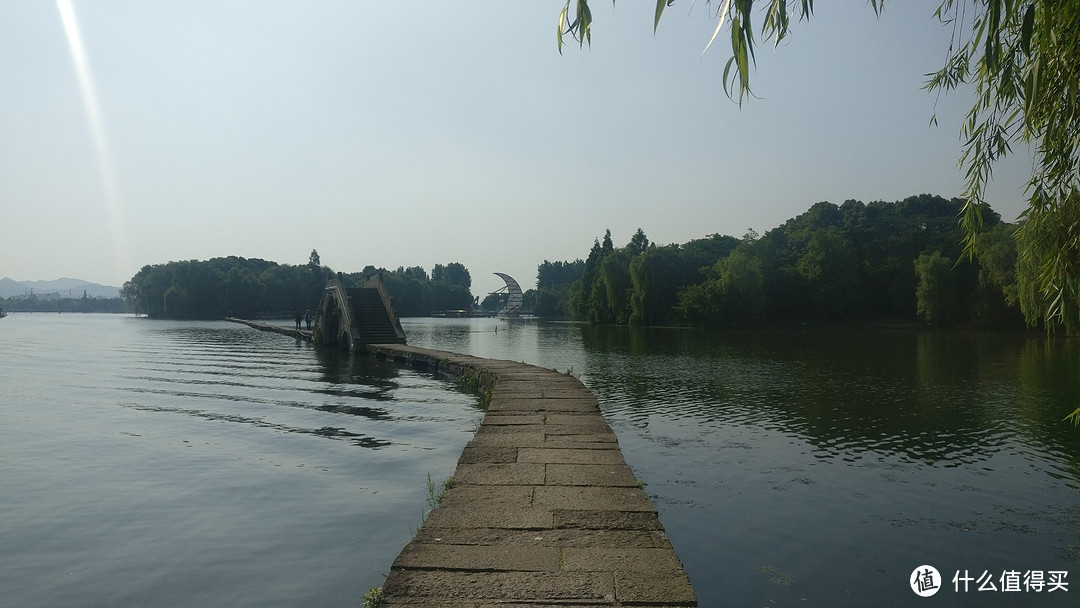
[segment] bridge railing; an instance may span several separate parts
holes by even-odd
[[[344,333],[348,336],[350,347],[354,336],[354,325],[349,304],[349,296],[343,283],[339,279],[333,278],[327,281],[324,299],[319,320],[321,322],[325,322],[326,297],[334,297],[337,301],[339,323],[334,336],[323,335],[323,343],[338,342],[340,334]]]

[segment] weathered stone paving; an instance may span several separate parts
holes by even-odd
[[[490,360],[402,345],[368,345],[369,352],[457,377],[469,375],[483,394],[490,389],[490,407],[474,437],[464,449],[453,477],[453,486],[394,562],[383,586],[383,606],[457,608],[563,606],[697,606],[693,589],[658,519],[656,509],[624,461],[616,437],[599,411],[597,400],[576,378],[551,370],[514,362]]]

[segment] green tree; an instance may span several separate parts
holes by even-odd
[[[606,229],[604,237],[601,246],[601,253],[605,256],[609,254],[614,251],[613,242],[610,229]]]
[[[440,264],[436,264],[433,268],[431,279],[433,281],[445,281],[453,285],[458,286],[467,291],[471,288],[471,276],[467,268],[461,264],[456,262],[452,262],[444,266]]]
[[[522,297],[528,296],[530,291],[533,304],[531,310],[536,316],[562,318],[572,316],[571,303],[573,284],[561,284],[555,286],[529,290]],[[525,310],[530,310],[526,301],[522,303]]]
[[[659,247],[652,243],[643,253],[632,258],[629,269],[632,282],[631,306],[632,312],[629,323],[639,325],[652,325],[673,324],[679,322],[675,308],[678,302],[678,294],[681,289],[699,283],[705,278],[701,271],[703,265],[692,246],[670,245]],[[721,256],[716,254],[707,261],[712,262]]]
[[[835,227],[814,232],[795,267],[811,287],[812,300],[816,315],[828,319],[857,317],[861,306],[859,295],[859,261],[856,253],[851,245]]]
[[[630,294],[631,282],[629,274],[630,256],[627,250],[614,248],[609,228],[605,233],[602,244],[596,239],[583,266],[580,279],[570,286],[567,297],[570,311],[577,317],[592,323],[603,324],[627,323],[630,317]]]
[[[1080,335],[1080,246],[1080,193],[1073,192],[1069,204],[1043,210],[1049,215],[1035,216],[1029,211],[1019,224],[1018,237],[1019,260],[1017,266],[1017,282],[1020,304],[1029,325],[1034,326],[1040,320],[1046,324],[1048,330],[1060,326],[1070,335]]]
[[[122,289],[122,296],[136,312],[143,312],[153,317],[182,318],[217,318],[228,315],[245,315],[270,312],[278,313],[311,307],[318,303],[329,269],[323,268],[317,286],[313,279],[313,269],[308,266],[288,266],[262,260],[230,257],[199,261],[182,261],[143,267]]]
[[[603,255],[601,245],[598,239],[594,239],[593,245],[584,263],[581,278],[571,285],[569,296],[570,310],[576,318],[593,321],[590,308],[590,303],[592,299],[592,291]]]
[[[977,250],[979,229],[983,224],[984,190],[996,163],[1010,155],[1014,145],[1030,146],[1036,155],[1027,189],[1028,204],[1018,235],[1021,260],[1022,281],[1039,295],[1021,298],[1025,316],[1044,319],[1048,330],[1063,324],[1070,333],[1080,330],[1075,321],[1080,305],[1080,237],[1071,229],[1073,219],[1080,215],[1080,55],[1080,0],[941,0],[934,16],[953,27],[953,37],[942,67],[933,74],[925,87],[930,91],[948,92],[968,83],[974,87],[974,103],[959,128],[965,145],[960,161],[966,177],[962,218],[965,250],[970,260]],[[755,15],[761,15],[760,38],[778,46],[789,33],[793,16],[797,22],[813,16],[813,0],[717,0],[716,27],[707,49],[726,25],[730,26],[731,56],[724,68],[723,83],[729,96],[741,102],[750,91],[750,74],[756,48]],[[592,14],[587,0],[567,0],[557,19],[557,40],[560,53],[568,35],[580,44],[591,43]],[[653,28],[657,27],[663,13],[675,0],[657,0]],[[867,0],[875,12],[881,14],[885,0]]]
[[[433,268],[430,281],[428,285],[430,309],[435,311],[468,309],[472,306],[473,298],[470,291],[471,285],[471,275],[465,266],[456,262],[452,262],[445,265],[437,264]]]
[[[968,254],[977,250],[976,231],[983,221],[980,212],[984,188],[996,163],[1010,154],[1015,143],[1031,144],[1036,159],[1027,188],[1028,202],[1018,234],[1023,281],[1039,294],[1020,299],[1026,317],[1043,317],[1049,329],[1060,324],[1071,334],[1080,329],[1076,319],[1080,305],[1080,238],[1073,227],[1080,210],[1080,19],[1080,0],[978,0],[970,19],[970,35],[958,34],[945,66],[934,74],[927,88],[948,91],[964,83],[974,83],[976,100],[960,130],[966,142],[961,162],[966,171],[966,205],[963,217]],[[944,0],[936,13],[943,21],[961,24],[968,3]]]
[[[430,299],[431,310],[439,311],[444,310],[462,310],[470,308],[472,304],[473,298],[470,292],[462,286],[453,284],[446,281],[435,281],[431,282]]]
[[[938,251],[921,254],[916,260],[914,266],[917,279],[916,299],[917,303],[917,315],[927,324],[934,327],[945,325],[954,318],[956,295],[951,273],[952,263]]]
[[[739,247],[727,258],[718,262],[719,279],[722,292],[724,296],[725,313],[732,324],[741,325],[756,321],[761,317],[765,307],[764,277],[761,272],[759,261]]]
[[[537,314],[538,304],[538,291],[534,289],[528,289],[522,293],[522,312],[528,314],[528,313]],[[557,313],[560,316],[566,316],[566,312],[564,308],[562,311]],[[562,302],[565,307],[565,299]],[[563,286],[564,288],[568,288],[568,286]]]
[[[578,259],[572,262],[564,262],[560,261],[552,262],[546,260],[538,266],[536,288],[549,288],[561,285],[569,285],[581,278],[584,271],[584,260]]]
[[[566,317],[571,315],[571,297],[573,285],[582,278],[584,272],[585,264],[584,260],[579,259],[572,262],[564,262],[560,261],[552,262],[546,260],[538,266],[536,284],[531,307],[527,303],[523,303],[523,307],[527,310],[532,310],[535,315],[549,317]]]
[[[649,245],[649,241],[643,230],[639,227],[626,247],[631,255],[639,255],[645,252]]]
[[[702,326],[720,323],[722,312],[723,293],[719,282],[715,277],[698,284],[688,286],[678,292],[678,298],[675,308],[676,312],[684,318],[687,323],[696,326]]]
[[[750,246],[736,248],[727,258],[719,260],[708,272],[710,278],[700,284],[688,287],[680,291],[676,308],[691,324],[699,325],[745,326],[760,320],[765,311],[766,301],[763,276],[759,260],[749,253]]]
[[[171,318],[187,318],[194,317],[191,298],[186,289],[178,285],[174,284],[169,287],[165,292],[163,298],[163,310],[166,315]]]
[[[630,299],[631,283],[629,271],[630,256],[627,251],[620,249],[611,252],[602,259],[590,302],[593,322],[605,324],[628,324],[631,313]]]
[[[419,281],[426,283],[429,279],[428,275],[424,268],[419,266],[414,266],[406,268],[399,268],[398,272],[408,279]]]
[[[408,317],[425,316],[431,313],[429,280],[425,271],[421,267],[399,268],[393,272],[383,271],[383,282],[392,300],[395,311],[400,317]],[[373,272],[376,276],[379,271]]]
[[[972,319],[981,326],[1002,327],[1022,326],[1022,315],[1020,311],[1017,281],[1017,266],[1018,260],[1017,243],[1014,237],[1017,226],[1001,223],[979,234],[978,279],[971,306]]]
[[[231,316],[250,317],[254,313],[259,311],[259,305],[263,298],[261,286],[256,275],[249,270],[239,266],[234,266],[226,272],[223,282],[223,295],[226,313]]]
[[[961,257],[962,230],[955,221],[964,201],[920,194],[894,203],[847,201],[840,207],[824,201],[761,236],[749,229],[741,241],[733,237],[713,235],[681,245],[649,246],[640,254],[632,245],[607,251],[598,238],[582,265],[581,278],[567,289],[566,297],[575,316],[593,323],[734,325],[875,319],[913,321],[919,318],[917,259],[922,253],[937,251],[946,259],[961,260],[949,269],[950,298],[947,309],[949,322],[1014,327],[1020,319],[1009,309],[1010,295],[1017,292],[1015,274],[1008,270],[1016,265],[1015,244],[1011,240],[1011,230],[990,207],[982,208],[985,229],[978,234],[987,249],[985,263],[972,263]],[[538,270],[538,284],[549,284],[557,266],[545,261]]]
[[[727,235],[712,234],[700,239],[690,241],[680,246],[680,252],[688,265],[697,270],[714,264],[716,260],[726,257],[741,243],[738,238]],[[699,272],[698,281],[702,278]]]

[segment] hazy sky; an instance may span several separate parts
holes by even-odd
[[[458,262],[470,268],[476,295],[503,286],[493,272],[505,272],[532,287],[539,262],[582,258],[607,227],[621,247],[639,225],[656,244],[680,243],[714,233],[741,236],[750,226],[763,234],[820,201],[893,201],[924,192],[956,197],[961,191],[959,124],[971,101],[964,93],[938,98],[921,90],[926,74],[943,64],[951,33],[931,17],[939,0],[891,1],[879,20],[864,0],[819,2],[814,20],[796,25],[791,40],[777,50],[762,48],[752,82],[758,97],[739,107],[724,96],[720,78],[730,52],[724,33],[703,57],[714,23],[706,3],[683,1],[668,9],[654,36],[651,1],[594,2],[593,46],[556,51],[555,23],[562,1],[401,2],[222,0],[73,2],[0,0],[0,275],[27,281],[71,276],[119,286],[145,264],[233,255],[301,265],[316,248],[324,264],[341,271]],[[1008,221],[1021,212],[1027,156],[999,168],[988,200]],[[928,126],[936,107],[940,126]]]

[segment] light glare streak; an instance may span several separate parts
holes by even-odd
[[[112,236],[113,251],[116,276],[123,276],[127,265],[126,229],[123,211],[117,186],[111,151],[106,133],[105,124],[94,82],[78,26],[74,9],[70,0],[57,0],[57,5],[70,51],[79,87],[87,117],[103,189]]]

